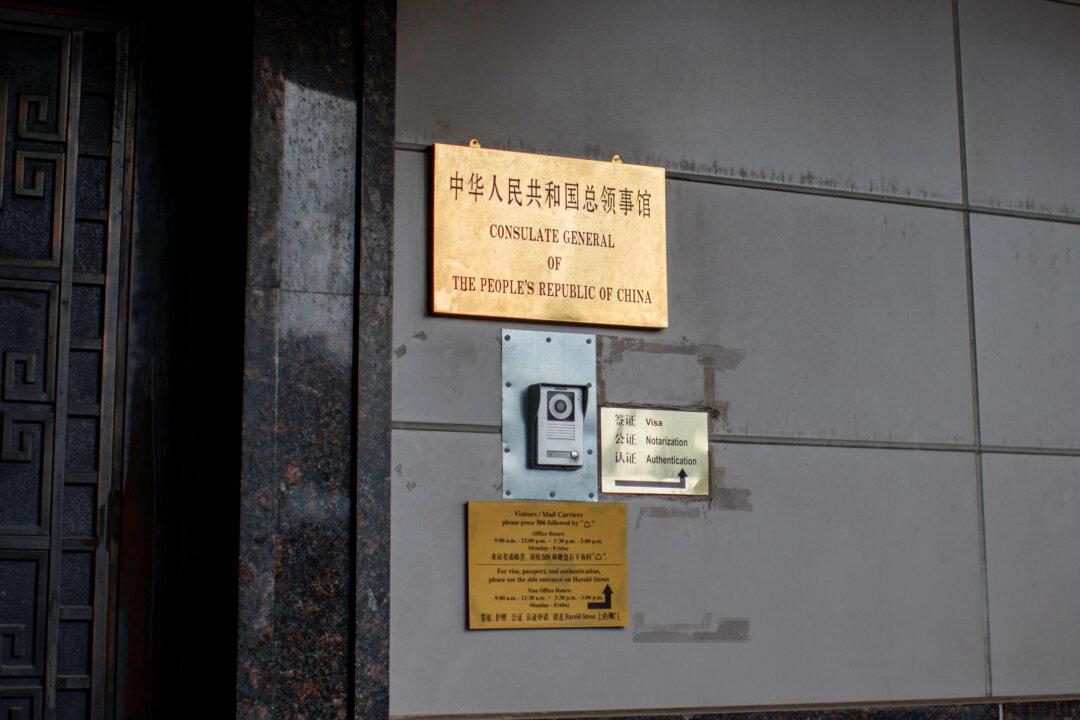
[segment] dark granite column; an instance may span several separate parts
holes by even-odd
[[[357,348],[356,537],[354,718],[375,719],[388,717],[389,625],[391,416],[394,148],[396,45],[396,3],[392,0],[371,0],[365,4],[362,38],[361,154],[359,171],[360,237],[358,277]]]
[[[357,104],[356,39],[359,23],[354,4],[345,0],[258,0],[255,5],[246,300],[237,685],[237,718],[347,718],[351,706],[353,589],[355,320],[357,316],[356,257]]]

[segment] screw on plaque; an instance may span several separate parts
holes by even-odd
[[[478,149],[482,147],[478,139],[474,138],[470,138],[468,145],[470,148],[474,148]]]

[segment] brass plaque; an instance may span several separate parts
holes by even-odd
[[[468,503],[468,584],[470,629],[553,628],[576,627],[626,627],[628,617],[627,544],[626,505],[561,502],[472,501]]]
[[[658,328],[667,327],[665,172],[663,168],[437,144],[434,150],[432,304],[435,313],[576,323]]]
[[[709,495],[709,450],[707,413],[640,408],[602,407],[600,413],[602,493],[619,493],[685,495]]]

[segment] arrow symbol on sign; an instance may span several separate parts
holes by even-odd
[[[637,487],[664,488],[685,489],[687,486],[687,479],[688,475],[684,469],[680,467],[680,471],[677,476],[679,480],[677,483],[670,480],[671,479],[657,480],[651,479],[647,480],[643,479],[637,480],[615,480],[614,484],[618,487]]]
[[[589,602],[587,606],[590,609],[609,609],[612,607],[611,602],[613,591],[610,587],[610,585],[606,585],[602,593],[606,599],[602,602]]]

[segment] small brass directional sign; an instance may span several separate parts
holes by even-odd
[[[607,493],[694,495],[703,496],[709,494],[709,453],[707,413],[640,408],[604,407],[600,410],[602,471],[601,491]]]
[[[468,502],[468,592],[470,629],[552,628],[589,627],[626,627],[628,618],[627,547],[626,505],[620,504],[514,501]]]
[[[664,168],[438,144],[434,145],[432,303],[434,313],[592,324],[660,328],[668,324],[666,251],[665,176]]]

